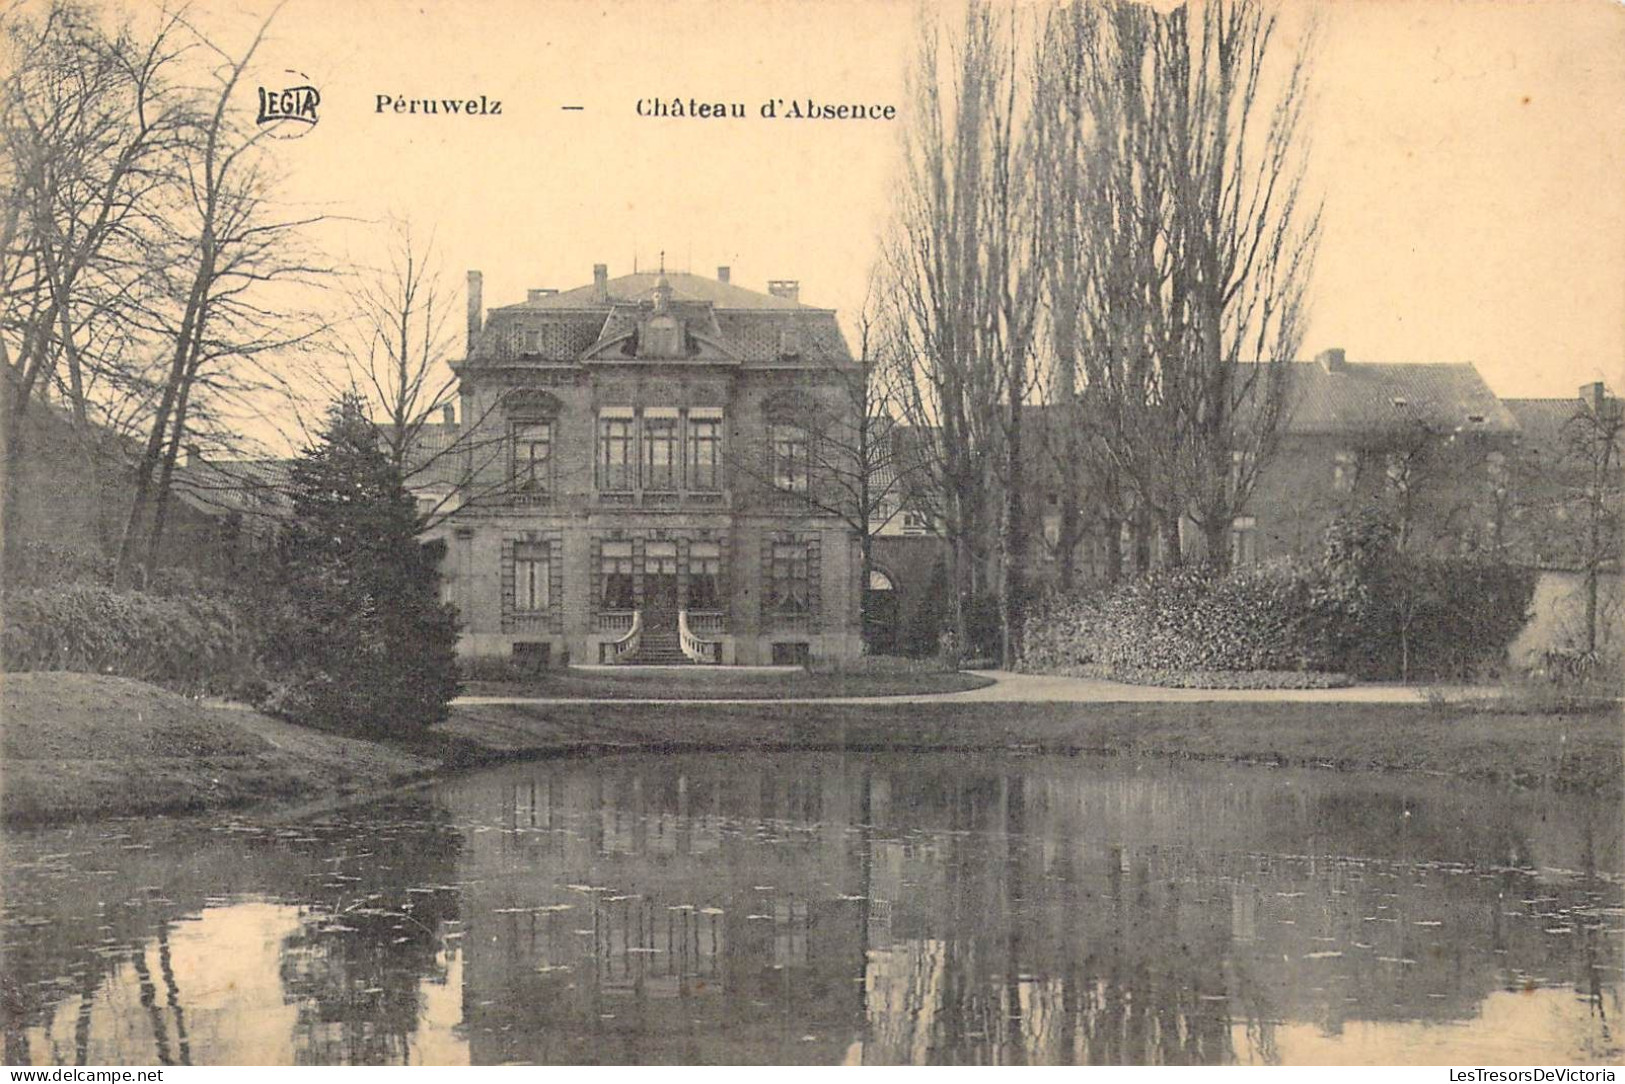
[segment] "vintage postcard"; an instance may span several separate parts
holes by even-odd
[[[0,1021],[8,1067],[651,1065],[1573,1066],[1572,1080],[1610,1080],[1625,1051],[1621,518],[1625,495],[1625,6],[1606,0],[881,0],[11,0],[0,5],[0,412],[3,447],[3,901]]]

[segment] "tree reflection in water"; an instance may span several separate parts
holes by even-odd
[[[1302,1060],[1564,1061],[1618,1058],[1622,907],[1618,802],[1511,793],[1414,779],[1064,758],[803,756],[620,758],[509,767],[463,778],[406,798],[293,824],[171,822],[14,833],[5,856],[6,1054],[8,1062],[441,1062],[1289,1063]]]

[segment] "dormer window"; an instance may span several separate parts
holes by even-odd
[[[1481,424],[1485,422],[1485,415],[1481,414],[1470,414],[1467,416],[1469,422],[1475,424]]]
[[[780,329],[779,353],[782,357],[793,358],[798,357],[802,351],[801,333],[799,327],[787,326]]]
[[[684,356],[684,329],[681,321],[671,315],[656,315],[645,322],[639,333],[637,355],[646,358],[674,358]]]
[[[1408,398],[1401,396],[1395,396],[1392,400],[1393,405],[1397,408],[1405,408],[1408,404]]]

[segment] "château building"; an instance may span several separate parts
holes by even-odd
[[[764,294],[734,285],[725,266],[712,278],[680,272],[636,273],[612,279],[600,263],[590,285],[563,291],[536,289],[523,302],[484,311],[480,272],[468,273],[467,357],[455,364],[461,417],[435,436],[456,472],[437,471],[444,489],[416,485],[420,500],[453,508],[429,533],[445,541],[445,590],[462,614],[464,655],[510,657],[533,663],[680,662],[787,664],[860,653],[859,548],[812,456],[813,441],[851,407],[843,384],[858,368],[831,310],[801,304],[797,281],[772,281]]]

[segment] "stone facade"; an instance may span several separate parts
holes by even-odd
[[[450,486],[457,510],[429,532],[447,542],[446,595],[462,612],[464,655],[522,658],[541,664],[684,660],[763,665],[856,655],[860,651],[858,543],[829,500],[808,449],[825,422],[847,406],[840,379],[855,366],[832,311],[800,304],[796,283],[778,281],[766,295],[733,286],[723,268],[715,279],[684,273],[636,274],[610,279],[601,264],[592,285],[564,292],[533,290],[526,302],[483,312],[479,273],[470,273],[468,354],[459,364],[461,422],[436,436],[447,455],[419,494]]]

